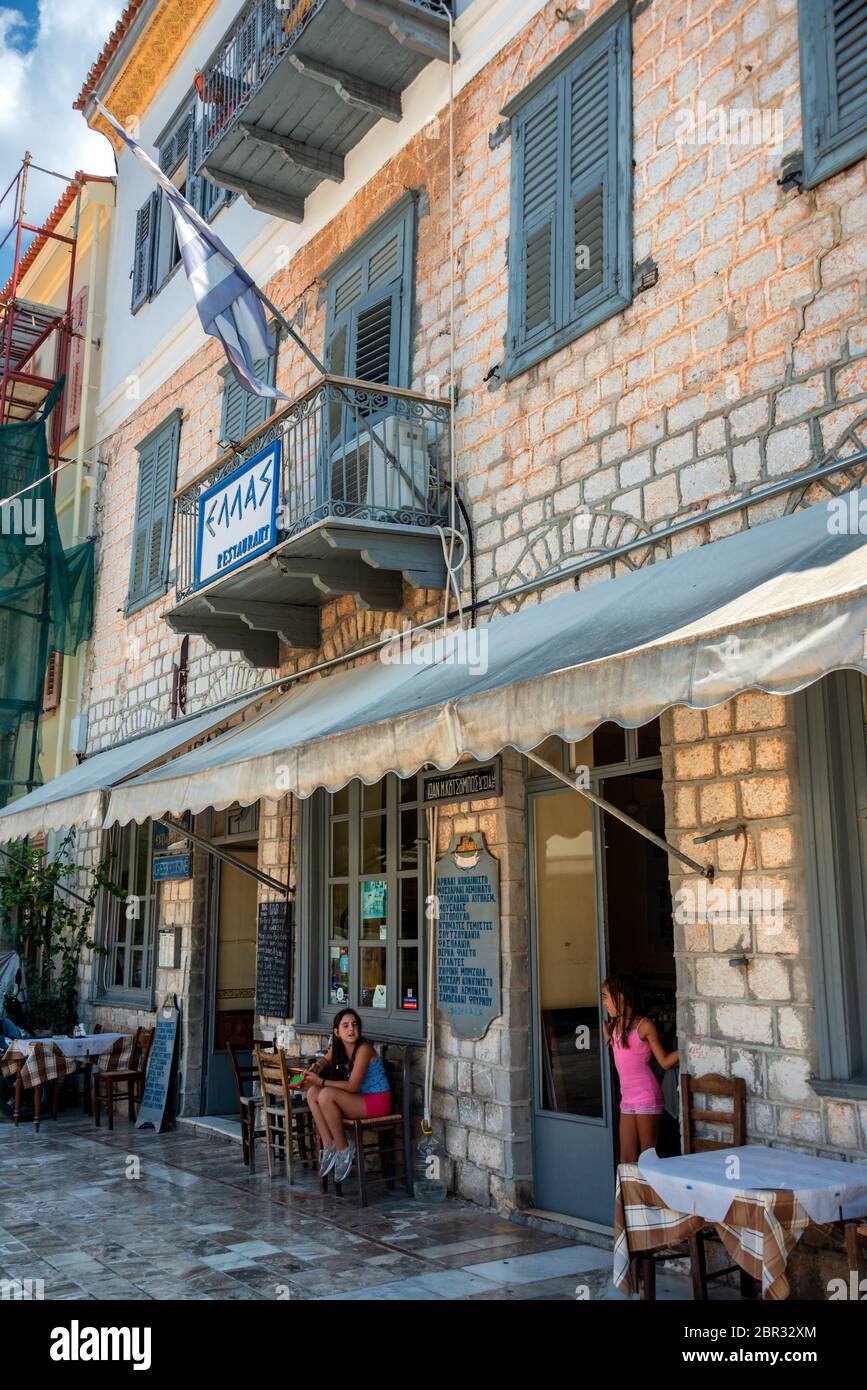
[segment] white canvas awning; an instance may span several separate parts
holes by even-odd
[[[835,533],[833,515],[823,503],[690,551],[669,560],[493,621],[479,632],[488,636],[474,670],[441,650],[437,665],[389,664],[379,660],[299,685],[263,714],[201,748],[124,784],[112,792],[106,824],[282,796],[287,790],[306,797],[319,786],[334,790],[357,777],[370,784],[390,771],[408,777],[426,763],[447,770],[466,754],[487,759],[508,744],[526,752],[553,734],[578,741],[608,719],[633,728],[647,722],[669,706],[710,707],[748,689],[791,694],[837,668],[867,669],[864,648],[867,619],[867,535]],[[853,495],[867,516],[867,491]]]
[[[194,742],[208,732],[225,724],[251,702],[248,697],[189,719],[183,719],[164,729],[137,738],[93,755],[80,764],[8,805],[0,811],[0,843],[26,836],[88,823],[100,826],[103,820],[108,793],[113,786]]]

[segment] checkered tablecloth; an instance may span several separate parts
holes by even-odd
[[[723,1222],[709,1222],[703,1217],[676,1212],[667,1207],[635,1164],[623,1164],[618,1167],[615,1197],[614,1284],[625,1293],[633,1293],[632,1258],[679,1244],[706,1227],[712,1226],[733,1261],[761,1284],[763,1297],[773,1300],[785,1299],[790,1292],[785,1272],[789,1255],[811,1220],[793,1192],[784,1190],[735,1192]]]
[[[75,1074],[87,1065],[87,1059],[66,1056],[53,1039],[33,1040],[15,1040],[0,1059],[0,1074],[9,1079],[16,1079],[20,1070],[22,1086],[26,1089]],[[102,1052],[93,1056],[101,1070],[115,1071],[129,1066],[135,1034],[127,1034],[119,1037]]]

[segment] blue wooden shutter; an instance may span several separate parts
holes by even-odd
[[[407,219],[402,217],[362,250],[357,260],[344,269],[332,287],[329,306],[329,322],[326,337],[326,360],[331,373],[380,384],[401,385],[408,381],[410,371],[408,334],[401,332],[404,297],[410,290],[405,283],[408,257],[406,253]]]
[[[179,418],[175,418],[141,448],[139,459],[139,474],[134,522],[128,608],[163,590],[167,581],[170,551],[173,504],[179,434]]]
[[[565,307],[567,320],[577,320],[618,288],[617,239],[617,139],[616,29],[611,29],[567,74],[568,144],[568,172],[570,188],[566,234],[565,282],[567,299]]]
[[[804,155],[804,183],[810,187],[846,167],[867,153],[867,3],[863,0],[801,0],[799,7],[799,28]]]
[[[149,197],[137,213],[134,244],[134,257],[132,271],[132,297],[131,308],[134,313],[149,296],[152,290],[155,250],[157,242],[160,196],[159,191],[155,191]]]
[[[223,392],[220,434],[221,438],[237,443],[250,431],[263,425],[275,408],[275,398],[261,397],[245,390],[236,379],[230,369],[226,369],[225,383]],[[274,386],[277,352],[273,354],[257,361],[254,366],[257,377]]]
[[[850,130],[862,128],[867,118],[867,4],[862,0],[831,0],[830,18],[830,60],[831,78],[830,107],[831,129],[834,134],[841,135]]]
[[[563,86],[558,80],[524,115],[517,129],[519,170],[518,183],[520,205],[517,244],[517,300],[513,345],[520,351],[546,338],[558,324],[558,251],[561,233],[563,176]]]

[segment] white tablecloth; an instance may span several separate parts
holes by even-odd
[[[749,1145],[740,1147],[661,1159],[653,1148],[639,1156],[638,1165],[642,1175],[672,1211],[701,1216],[711,1222],[722,1222],[735,1196],[773,1189],[791,1190],[812,1221],[819,1224],[867,1214],[867,1165],[814,1157],[807,1154],[760,1145]]]
[[[41,1043],[47,1046],[55,1044],[65,1056],[71,1059],[84,1060],[88,1057],[101,1055],[109,1050],[117,1039],[124,1035],[118,1033],[105,1032],[81,1037],[68,1037],[64,1036],[32,1039],[21,1038],[16,1040],[19,1051],[29,1055],[34,1043]]]

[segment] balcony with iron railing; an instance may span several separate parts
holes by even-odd
[[[401,120],[401,94],[432,59],[447,60],[449,23],[446,6],[437,0],[283,0],[247,0],[202,72],[199,85],[205,110],[199,171],[215,183],[244,195],[254,207],[300,222],[306,197],[324,179],[342,180],[344,157],[380,119]]]
[[[450,437],[449,402],[408,391],[329,375],[321,378],[298,399],[178,491],[175,496],[176,606],[165,616],[176,633],[201,635],[219,650],[239,651],[257,667],[277,666],[280,640],[293,649],[319,647],[319,608],[329,600],[349,593],[366,609],[398,612],[403,606],[403,580],[422,588],[445,588],[446,575],[440,527],[447,522]]]

